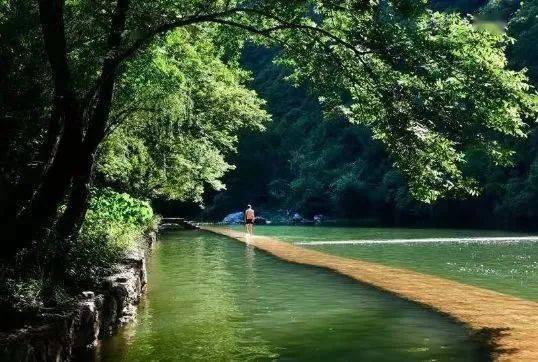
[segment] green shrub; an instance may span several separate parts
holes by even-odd
[[[94,218],[112,223],[117,222],[122,224],[131,225],[147,230],[153,227],[154,215],[151,207],[148,202],[136,199],[125,193],[118,193],[107,189],[99,192],[94,192],[87,215],[86,220]]]
[[[137,247],[144,233],[156,227],[156,219],[150,206],[147,202],[136,199],[124,193],[118,193],[108,190],[94,192],[78,239],[73,243],[69,257],[68,277],[79,285],[90,287],[108,273],[115,263],[127,252]]]

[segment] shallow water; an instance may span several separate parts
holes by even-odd
[[[404,361],[446,360],[463,361],[487,360],[486,352],[468,338],[467,332],[463,327],[436,313],[364,286],[349,279],[321,269],[286,263],[225,237],[202,232],[174,232],[163,235],[148,263],[148,291],[140,307],[137,321],[120,330],[119,334],[103,342],[96,355],[97,359],[105,361],[258,360]]]
[[[266,226],[256,228],[256,233],[278,237],[282,240],[294,242],[305,242],[328,240],[387,239],[385,243],[376,243],[340,245],[314,245],[309,247],[325,252],[346,257],[372,261],[391,266],[401,267],[429,274],[436,275],[531,300],[538,300],[538,241],[493,241],[461,242],[391,243],[391,239],[428,238],[453,238],[523,236],[519,234],[495,231],[473,230],[427,229],[367,228],[357,228]]]
[[[347,227],[305,226],[267,226],[255,226],[255,233],[259,235],[266,235],[276,237],[284,241],[297,242],[322,241],[331,240],[356,240],[403,239],[426,238],[464,238],[477,237],[526,236],[526,234],[502,231],[490,230],[454,229],[410,228],[393,228]],[[232,228],[239,230],[244,230],[243,226],[233,226]]]

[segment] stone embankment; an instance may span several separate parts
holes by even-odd
[[[63,361],[85,359],[97,344],[99,340],[109,335],[120,326],[132,320],[135,316],[137,307],[146,285],[146,253],[156,241],[156,233],[150,233],[147,237],[147,247],[142,248],[127,255],[117,267],[115,274],[108,276],[103,282],[99,292],[89,291],[82,292],[77,302],[68,310],[60,312],[42,313],[32,325],[7,333],[0,334],[0,360],[11,361]]]
[[[434,276],[403,269],[389,267],[371,262],[340,257],[286,243],[274,238],[263,236],[245,237],[245,233],[220,227],[201,226],[202,229],[230,237],[253,246],[289,262],[326,268],[402,298],[416,302],[453,318],[468,326],[475,336],[490,349],[493,359],[505,361],[538,361],[538,302],[525,300],[485,289]]]

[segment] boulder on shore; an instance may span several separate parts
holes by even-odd
[[[299,223],[303,223],[305,219],[298,213],[296,212],[292,214],[290,222],[294,224]]]
[[[261,216],[256,216],[254,220],[254,223],[258,225],[265,225],[269,223],[271,223],[263,217]]]
[[[242,212],[236,212],[229,214],[223,219],[223,223],[228,224],[239,224],[243,223],[244,219],[244,213]]]

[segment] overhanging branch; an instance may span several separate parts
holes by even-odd
[[[239,28],[255,34],[267,37],[271,37],[274,32],[285,30],[296,29],[310,32],[314,34],[324,36],[328,38],[336,44],[340,45],[352,51],[359,58],[370,52],[358,48],[358,47],[325,29],[310,25],[292,22],[267,12],[251,8],[237,7],[223,11],[201,15],[197,14],[163,24],[153,29],[137,40],[126,49],[115,56],[115,62],[118,64],[130,57],[140,49],[146,45],[158,35],[177,28],[203,23],[215,23]],[[240,14],[247,14],[254,15],[277,22],[277,25],[265,28],[260,28],[231,19],[230,17]]]

